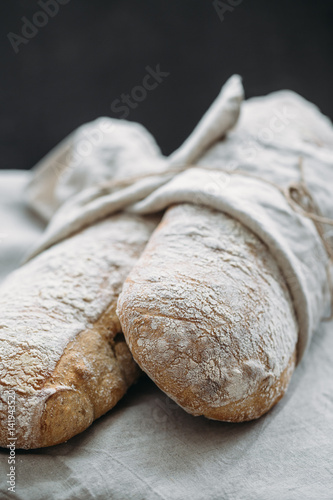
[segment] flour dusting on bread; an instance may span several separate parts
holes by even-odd
[[[169,209],[151,238],[143,254],[125,282],[118,304],[118,312],[126,339],[136,361],[161,388],[190,413],[226,420],[243,420],[257,417],[271,407],[283,394],[294,366],[298,329],[291,298],[278,266],[265,244],[239,222],[224,214],[202,206],[183,204]]]
[[[60,431],[55,438],[55,429],[41,430],[46,401],[55,402],[68,412],[69,428],[63,428],[63,438],[71,437],[70,420],[74,422],[72,432],[76,433],[75,424],[80,431],[91,423],[96,416],[116,403],[114,395],[119,399],[139,373],[124,342],[122,351],[113,338],[121,329],[115,313],[116,302],[125,278],[140,255],[156,223],[156,219],[122,214],[107,219],[52,247],[10,275],[0,288],[0,337],[1,359],[0,373],[2,398],[0,410],[0,444],[6,446],[6,390],[14,390],[17,397],[17,447],[35,447],[53,444],[53,438],[63,439]],[[57,373],[57,368],[62,364],[63,374]],[[57,408],[52,402],[52,412],[54,417]],[[63,356],[72,362],[64,364]],[[100,391],[100,401],[94,396]],[[61,424],[53,421],[53,427]]]

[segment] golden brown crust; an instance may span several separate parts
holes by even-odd
[[[259,418],[280,401],[286,391],[296,364],[296,348],[289,361],[287,366],[274,383],[270,387],[270,397],[268,398],[266,390],[267,388],[267,382],[263,381],[254,393],[241,400],[231,402],[217,408],[213,407],[207,409],[202,415],[211,419],[229,422],[241,422],[253,420]],[[182,394],[183,400],[177,402],[185,408],[190,407],[193,400],[196,396],[190,390]]]
[[[39,441],[35,443],[35,447],[43,447],[60,443],[85,430],[91,423],[116,405],[132,384],[136,381],[140,374],[139,368],[134,361],[122,335],[118,333],[120,329],[119,321],[115,313],[115,303],[92,328],[81,333],[67,346],[52,375],[44,384],[43,389],[56,389],[54,393],[46,400],[40,423]]]
[[[126,346],[115,311],[117,301],[123,282],[140,255],[156,223],[156,219],[119,214],[86,229],[44,252],[9,276],[0,288],[0,447],[8,444],[8,404],[6,391],[14,391],[16,408],[16,447],[27,449],[53,445],[64,441],[85,429],[97,418],[113,407],[139,375],[139,369]]]

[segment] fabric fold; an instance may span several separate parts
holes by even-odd
[[[313,222],[293,209],[281,191],[300,179],[299,163],[302,158],[306,184],[323,216],[333,218],[333,126],[317,108],[293,92],[283,91],[242,103],[243,93],[240,77],[234,75],[225,85],[214,103],[182,146],[168,158],[162,156],[152,137],[141,126],[111,119],[113,132],[108,133],[86,158],[73,164],[68,156],[59,181],[54,179],[54,169],[59,157],[64,158],[64,149],[78,150],[79,141],[84,136],[82,127],[38,167],[28,191],[30,205],[46,218],[55,211],[47,230],[31,253],[30,258],[85,226],[120,210],[143,214],[160,211],[175,203],[187,202],[209,206],[237,218],[267,244],[281,269],[292,295],[300,329],[298,351],[300,360],[319,321],[328,310],[331,299],[327,279],[327,267],[329,259],[322,240]],[[100,132],[100,121],[89,124],[90,132]],[[332,228],[325,228],[324,237],[329,239],[332,235]],[[49,205],[43,190],[43,185],[47,194],[51,193]],[[47,171],[52,172],[51,180],[47,179]]]

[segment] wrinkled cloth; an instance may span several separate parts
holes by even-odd
[[[333,127],[329,120],[321,114],[317,108],[293,92],[284,91],[243,102],[243,90],[240,78],[234,74],[222,88],[221,92],[185,143],[168,158],[162,156],[153,138],[144,128],[137,124],[104,118],[81,127],[46,157],[36,169],[27,191],[30,206],[50,222],[46,231],[30,254],[30,258],[85,226],[119,210],[128,210],[135,213],[146,214],[160,211],[175,203],[186,202],[205,205],[224,212],[238,219],[265,242],[278,263],[291,292],[299,325],[298,362],[300,361],[320,320],[329,313],[331,298],[328,276],[329,257],[324,242],[313,221],[293,208],[281,190],[300,180],[300,161],[303,166],[306,184],[322,215],[333,219]],[[325,234],[325,238],[330,238],[332,227]]]
[[[8,450],[0,448],[0,498],[22,500],[188,500],[314,500],[332,500],[333,483],[333,322],[321,324],[316,331],[306,355],[295,371],[286,395],[268,414],[255,421],[242,424],[228,424],[190,416],[169,399],[147,378],[140,380],[114,408],[84,432],[61,445],[33,451],[16,450],[16,494],[7,492]],[[0,172],[0,280],[19,265],[23,256],[39,239],[44,226],[27,208],[24,198],[25,186],[32,177],[31,172]]]

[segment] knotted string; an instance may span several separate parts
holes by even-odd
[[[333,226],[333,219],[324,217],[320,214],[320,210],[306,184],[302,156],[299,159],[299,166],[301,177],[299,182],[290,184],[284,194],[290,206],[297,212],[313,221],[328,256],[328,260],[326,268],[328,284],[331,297],[331,312],[329,317],[322,319],[326,321],[333,319],[333,280],[331,272],[331,267],[333,263],[333,248],[329,243],[325,235],[324,224],[327,224]]]

